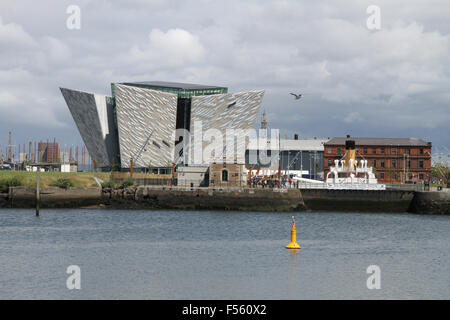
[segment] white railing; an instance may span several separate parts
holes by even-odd
[[[299,182],[298,187],[298,188],[303,189],[316,189],[339,190],[386,190],[386,185],[382,184],[340,184],[324,183],[320,184],[316,183],[311,183]]]

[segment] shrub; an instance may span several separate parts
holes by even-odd
[[[6,181],[2,180],[0,180],[0,192],[7,192],[8,190],[8,185],[7,187]]]
[[[113,181],[111,180],[109,181],[106,182],[106,181],[101,184],[102,186],[102,188],[109,188],[114,189],[115,187],[115,185]]]
[[[127,178],[121,183],[120,188],[124,189],[129,187],[133,185],[134,185],[134,183],[133,179],[129,178]]]
[[[53,184],[53,186],[60,187],[58,188],[66,189],[66,190],[71,187],[73,187],[73,184],[69,179],[65,178],[58,178]]]
[[[0,181],[0,190],[4,192],[8,192],[10,187],[13,187],[22,186],[23,184],[21,179],[17,177],[13,177],[3,180]]]

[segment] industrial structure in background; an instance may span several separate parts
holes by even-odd
[[[0,170],[12,170],[37,171],[38,166],[41,171],[73,172],[82,171],[94,171],[95,167],[94,163],[90,157],[85,146],[67,146],[61,147],[60,143],[56,142],[56,138],[54,138],[52,143],[48,140],[44,141],[29,141],[26,143],[13,143],[12,131],[8,133],[8,145],[4,148],[5,152],[2,151],[3,147],[0,147]]]

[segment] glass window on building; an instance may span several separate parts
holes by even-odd
[[[328,154],[332,154],[332,149],[330,146],[328,149]]]
[[[385,168],[385,160],[381,160],[381,168]]]
[[[394,155],[397,153],[397,150],[394,148],[391,149],[391,154]]]
[[[341,148],[337,148],[337,155],[340,156],[341,154]]]
[[[419,174],[419,179],[422,180],[424,179],[424,175],[423,174]]]
[[[376,154],[376,148],[372,148],[372,154]]]
[[[330,167],[332,164],[332,160],[330,159],[328,159],[328,166]]]
[[[407,163],[407,167],[408,169],[411,168],[411,160],[408,160]]]
[[[419,166],[420,168],[424,168],[424,161],[422,160],[419,161]]]
[[[381,148],[381,154],[385,154],[385,148]]]
[[[372,167],[375,168],[376,168],[376,160],[372,160]]]
[[[423,155],[424,153],[424,149],[422,148],[420,148],[420,154]]]
[[[383,173],[384,172],[380,173],[380,179],[384,179],[385,178],[385,174]]]
[[[396,160],[392,160],[392,168],[396,168]]]
[[[367,148],[364,148],[363,151],[364,154],[367,154],[368,151]]]
[[[228,180],[228,170],[223,170],[222,173],[222,181],[227,182]]]

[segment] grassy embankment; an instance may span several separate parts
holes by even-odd
[[[105,181],[109,181],[110,177],[110,173],[81,173],[75,172],[71,173],[51,172],[40,172],[40,188],[57,187],[94,187],[98,186],[94,178],[97,177]],[[9,187],[20,186],[31,188],[36,188],[36,172],[16,171],[0,171],[0,191],[7,192]]]

